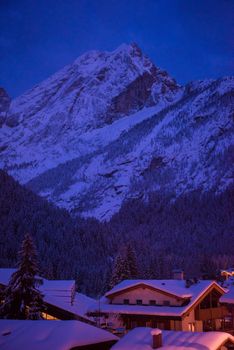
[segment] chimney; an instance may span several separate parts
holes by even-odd
[[[181,269],[175,269],[172,271],[173,275],[173,279],[178,280],[184,280],[184,271]]]
[[[162,347],[162,331],[159,329],[154,329],[151,331],[152,339],[152,347],[153,349],[157,349],[161,347]]]

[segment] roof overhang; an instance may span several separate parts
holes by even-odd
[[[191,298],[192,294],[190,296],[189,292],[188,295],[184,296],[179,295],[175,293],[169,292],[163,289],[155,287],[145,282],[138,282],[140,283],[136,283],[129,286],[124,287],[119,290],[118,290],[111,292],[111,291],[106,293],[105,296],[106,297],[110,299],[114,298],[115,296],[120,295],[128,291],[134,290],[140,287],[145,288],[158,292],[167,296],[174,297],[174,298],[182,300],[189,299]]]

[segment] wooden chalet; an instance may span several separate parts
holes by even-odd
[[[148,327],[159,328],[165,330],[188,331],[207,331],[224,330],[229,329],[229,324],[226,324],[226,319],[228,312],[226,307],[220,304],[219,300],[225,294],[225,290],[215,282],[206,280],[198,281],[188,281],[172,279],[170,280],[126,280],[121,282],[108,292],[105,295],[100,301],[99,309],[94,310],[90,313],[97,316],[99,311],[99,314],[106,318],[107,322],[114,323],[116,327],[123,327],[128,330],[138,327]]]

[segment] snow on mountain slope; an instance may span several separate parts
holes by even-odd
[[[155,105],[157,100],[158,109],[169,103],[180,89],[173,79],[169,77],[167,73],[155,67],[153,63],[146,57],[136,45],[122,45],[112,53],[92,51],[81,56],[72,64],[66,67],[21,96],[12,101],[5,123],[0,131],[2,147],[7,147],[6,153],[2,154],[3,166],[21,181],[25,182],[45,170],[87,152],[92,145],[83,140],[83,135],[113,122],[124,116],[129,115],[147,106]]]
[[[0,127],[2,126],[6,119],[7,113],[9,109],[10,103],[11,102],[10,98],[4,89],[0,87]]]
[[[233,117],[233,101],[234,79],[230,77],[216,80],[197,81],[180,88],[168,74],[159,69],[134,45],[123,45],[112,53],[94,51],[81,56],[76,61],[12,102],[5,123],[0,130],[1,166],[20,181],[58,205],[67,208],[73,212],[108,220],[120,208],[124,200],[134,197],[143,198],[151,191],[159,190],[172,198],[188,191],[196,189],[222,191],[232,183]]]

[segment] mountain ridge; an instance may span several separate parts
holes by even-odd
[[[141,51],[135,44],[122,46],[111,53],[94,51],[85,54],[63,69],[11,103],[5,122],[0,131],[1,167],[37,193],[45,197],[59,206],[69,209],[72,213],[95,217],[102,220],[109,220],[113,214],[117,212],[125,201],[132,198],[143,198],[153,191],[159,191],[174,198],[199,188],[203,191],[223,192],[232,183],[233,157],[233,101],[234,81],[233,77],[193,82],[181,87],[165,72],[155,66]]]

